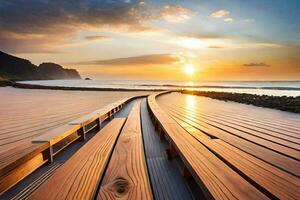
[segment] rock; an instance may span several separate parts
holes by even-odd
[[[44,63],[38,66],[34,65],[30,61],[10,55],[0,51],[0,77],[9,80],[17,81],[18,80],[36,80],[71,79],[81,79],[80,75],[76,70],[72,69],[66,69],[59,65],[54,63]]]

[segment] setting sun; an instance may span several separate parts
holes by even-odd
[[[193,75],[195,73],[195,69],[193,65],[186,65],[184,69],[185,73],[189,75]]]
[[[300,199],[300,16],[300,0],[230,0],[77,0],[0,0],[0,199],[103,199],[119,197],[123,199],[230,199]]]

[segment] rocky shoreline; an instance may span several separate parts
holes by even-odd
[[[13,81],[8,80],[4,79],[3,80],[0,76],[0,87],[11,86],[13,85]]]
[[[138,89],[120,88],[97,88],[79,87],[74,87],[56,86],[51,86],[39,85],[20,83],[8,80],[1,80],[0,78],[0,87],[6,87],[8,86],[16,88],[27,89],[38,89],[57,90],[62,90],[81,91],[148,91],[159,92],[164,90],[156,89],[151,89],[147,90],[143,89]]]
[[[201,96],[209,97],[215,99],[226,101],[232,101],[240,103],[252,105],[256,106],[269,108],[292,112],[296,113],[300,113],[300,96],[296,97],[279,96],[257,95],[242,93],[215,92],[197,91],[195,91],[183,90],[182,93],[187,94],[191,94]]]
[[[269,108],[292,112],[296,113],[300,113],[300,96],[296,97],[279,96],[257,95],[242,93],[217,92],[196,91],[182,90],[181,93],[209,97],[215,99],[226,101],[231,101],[240,103]],[[0,87],[4,87],[9,86],[17,88],[28,89],[37,89],[60,90],[65,90],[88,91],[156,91],[158,92],[163,90],[154,90],[156,89],[151,90],[135,89],[113,88],[94,88],[74,87],[52,86],[34,85],[30,84],[18,83],[10,80],[0,79]]]

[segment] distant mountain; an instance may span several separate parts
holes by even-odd
[[[43,63],[38,66],[34,65],[30,61],[10,55],[0,51],[0,77],[11,80],[44,80],[67,79],[81,79],[79,73],[74,69],[66,69],[59,65],[54,63]]]
[[[81,78],[78,72],[74,69],[65,69],[61,66],[57,64],[53,63],[43,63],[39,65],[38,70],[39,73],[45,75],[49,79],[79,79]]]

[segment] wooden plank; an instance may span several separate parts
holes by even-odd
[[[207,105],[196,101],[195,99],[203,99],[200,97],[195,97],[194,101],[194,106],[189,105],[187,101],[188,97],[187,95],[180,95],[185,97],[175,96],[178,97],[175,102],[172,95],[167,95],[159,98],[158,100],[161,104],[167,107],[171,104],[172,109],[169,110],[183,116],[189,120],[194,121],[191,123],[196,123],[199,129],[206,131],[228,142],[237,147],[241,148],[251,154],[259,157],[270,163],[280,167],[282,169],[284,169],[298,175],[299,177],[299,163],[295,161],[291,161],[291,159],[284,158],[280,155],[277,155],[271,152],[268,152],[268,148],[275,147],[277,148],[279,145],[278,143],[270,146],[265,144],[264,147],[267,149],[263,150],[260,146],[254,147],[249,146],[255,146],[249,143],[246,146],[246,141],[242,141],[246,138],[244,136],[242,140],[233,137],[225,131],[216,127],[219,127],[215,124],[210,123],[210,121],[195,120],[195,117],[190,116],[189,112],[186,111],[194,109],[197,114],[197,107],[207,107],[208,111],[205,113],[210,113],[211,108],[209,104]],[[286,147],[283,147],[285,154],[291,155],[287,153],[291,153],[292,157],[297,159],[299,152],[292,149],[288,151]],[[261,138],[259,138],[259,144],[263,144]],[[178,108],[182,105],[186,108],[184,109]],[[254,144],[256,144],[255,137],[250,136],[254,139]],[[278,153],[282,153],[278,148],[277,150]],[[219,103],[223,105],[227,103],[221,102]],[[198,126],[206,126],[204,128]],[[181,113],[177,110],[182,110]],[[228,128],[223,129],[228,131]],[[186,100],[180,100],[180,98],[184,99]],[[240,135],[233,135],[238,137]],[[250,139],[248,136],[246,139]],[[233,129],[229,127],[232,131]],[[210,101],[209,99],[206,101]],[[236,131],[234,130],[234,134]],[[236,140],[240,140],[239,142]],[[245,143],[244,145],[241,144]],[[273,156],[270,155],[273,154]]]
[[[99,117],[99,115],[97,113],[93,112],[91,113],[86,115],[72,121],[67,124],[72,125],[77,125],[84,126],[98,119]]]
[[[262,135],[261,133],[253,131],[254,130],[248,130],[242,127],[239,127],[226,123],[223,121],[212,120],[208,118],[196,114],[191,114],[187,112],[183,111],[182,112],[178,111],[177,107],[178,106],[170,107],[170,108],[173,112],[177,112],[184,116],[203,122],[221,130],[225,130],[228,134],[232,134],[239,137],[270,149],[279,153],[287,156],[297,160],[300,160],[300,151],[298,150],[299,146],[299,145],[270,136]]]
[[[225,115],[235,119],[246,120],[251,123],[256,125],[259,124],[265,127],[276,128],[276,130],[279,130],[286,135],[290,135],[290,134],[294,136],[299,135],[300,124],[300,120],[299,115],[287,112],[270,109],[263,108],[242,104],[231,102],[226,102],[209,98],[190,95],[182,95],[178,93],[172,93],[171,95],[167,95],[158,99],[163,99],[167,101],[176,99],[176,105],[183,105],[189,108],[194,111],[195,110],[200,111],[204,113],[215,113],[216,115],[223,116]],[[190,106],[187,99],[193,99],[195,105],[206,105],[204,106]],[[296,124],[293,121],[289,116],[298,116]],[[298,128],[295,126],[297,124]]]
[[[100,118],[100,121],[105,120],[108,116],[110,112],[112,114],[116,112],[117,108],[125,102],[131,99],[132,98],[126,98],[124,99],[123,99],[107,105],[101,108],[96,110],[91,113],[81,117],[77,119],[70,122],[68,123],[71,125],[79,125],[84,126]]]
[[[206,198],[213,199],[267,199],[267,197],[230,168],[216,156],[192,136],[182,128],[179,124],[175,122],[176,123],[162,124],[163,128],[172,144],[179,154],[192,175],[202,189]],[[159,111],[158,106],[156,110],[152,110],[153,113]],[[153,101],[148,104],[157,104]]]
[[[142,102],[141,111],[142,131],[145,150],[145,155],[147,163],[149,175],[155,199],[164,199],[181,200],[185,200],[194,199],[187,185],[187,181],[185,179],[181,174],[180,168],[175,160],[170,161],[167,157],[165,150],[168,146],[167,141],[161,141],[151,121],[146,105],[148,99],[143,99]]]
[[[220,114],[216,114],[212,113],[213,114],[207,116],[211,116],[214,117],[218,116],[220,118],[232,121],[233,122],[242,124],[242,125],[255,130],[275,135],[280,138],[288,140],[291,140],[298,143],[299,145],[300,141],[300,137],[299,132],[292,130],[291,130],[287,127],[282,127],[269,125],[265,123],[261,123],[258,121],[253,120],[253,121],[248,120],[242,117],[240,117],[233,115],[228,116],[218,113]]]
[[[32,158],[25,162],[21,163],[14,168],[14,169],[5,174],[4,176],[0,178],[0,196],[6,191],[12,187],[28,175],[34,171],[39,167],[45,163],[46,161],[42,153],[39,153]]]
[[[125,120],[124,118],[116,118],[101,130],[88,142],[80,149],[65,163],[36,191],[32,195],[29,199],[93,199],[99,183],[102,177],[117,138]]]
[[[68,124],[64,125],[49,131],[42,135],[33,139],[32,142],[33,143],[37,143],[48,142],[50,146],[51,146],[62,140],[67,137],[71,134],[79,130],[82,127],[79,125],[73,125]]]
[[[289,199],[297,199],[300,195],[300,179],[277,168],[261,160],[260,160],[249,154],[244,152],[237,148],[219,139],[209,139],[207,135],[182,121],[178,119],[175,120],[186,129],[188,127],[190,128],[188,132],[192,135],[199,141],[216,154],[224,160],[224,162],[228,163],[246,179],[252,183],[270,198]]]
[[[21,140],[25,141],[30,143],[32,138],[44,134],[48,129],[54,128],[86,113],[110,102],[130,95],[127,92],[112,96],[110,92],[105,92],[98,94],[100,92],[83,92],[87,95],[82,95],[82,93],[74,94],[77,92],[65,92],[60,95],[49,95],[45,93],[41,99],[40,94],[35,96],[37,98],[28,98],[27,101],[21,97],[22,102],[16,104],[5,112],[1,109],[1,113],[6,113],[5,116],[0,114],[1,115],[0,119],[5,119],[5,124],[0,123],[4,129],[0,129],[0,137],[5,133],[7,133],[4,140],[0,139],[0,153],[5,151],[7,148],[11,148],[17,145],[19,145]],[[17,116],[12,114],[12,108],[18,113],[23,115]],[[36,101],[43,104],[43,106],[36,107]],[[26,113],[23,109],[28,108],[24,105],[28,105],[30,109],[26,109]],[[9,138],[16,133],[16,137]],[[7,108],[2,106],[0,109]],[[48,126],[51,122],[52,127]],[[78,97],[80,98],[73,98]]]
[[[49,167],[42,175],[37,178],[32,182],[29,184],[15,195],[11,200],[24,200],[28,198],[31,194],[51,176],[56,170],[57,169],[63,164],[60,163],[55,163]]]
[[[43,151],[49,147],[50,146],[46,143],[38,144],[25,143],[1,154],[0,155],[0,177],[1,177],[16,167],[21,163],[25,162],[31,159],[39,153]]]
[[[140,100],[134,104],[121,133],[113,153],[102,182],[99,193],[97,199],[153,199],[152,195],[151,188],[147,172],[146,162],[145,161],[143,144],[141,132],[140,113]]]
[[[273,109],[257,107],[255,106],[242,104],[234,102],[228,101],[227,102],[213,99],[206,97],[197,96],[193,95],[185,95],[178,93],[171,93],[173,94],[163,96],[162,98],[158,98],[158,102],[161,99],[177,99],[178,101],[185,102],[185,104],[188,104],[187,99],[193,99],[195,105],[206,105],[204,106],[194,106],[195,109],[199,108],[205,112],[210,112],[208,113],[214,112],[218,114],[222,114],[233,115],[239,118],[244,119],[248,118],[256,123],[259,123],[263,125],[269,125],[273,126],[277,128],[281,127],[283,130],[288,131],[294,130],[297,133],[300,127],[300,119],[298,114],[291,113],[277,110]],[[188,107],[192,107],[191,105]]]
[[[209,134],[214,137],[222,140],[260,159],[270,164],[290,173],[299,177],[300,177],[300,163],[293,159],[268,149],[236,136],[228,133],[222,130],[200,121],[192,118],[186,115],[181,115],[175,112],[172,112],[172,116],[180,119],[184,119],[185,122],[202,131]]]
[[[250,121],[245,119],[244,116],[239,116],[241,117],[236,116],[237,114],[226,115],[226,113],[221,111],[221,110],[217,113],[213,111],[201,108],[196,107],[192,109],[187,107],[185,103],[176,101],[178,102],[173,102],[173,106],[174,106],[179,110],[183,110],[193,114],[196,114],[216,119],[222,122],[228,122],[233,125],[237,125],[240,127],[246,128],[252,130],[265,134],[265,135],[274,136],[274,138],[278,138],[292,142],[298,144],[300,144],[300,139],[299,130],[295,132],[286,127],[287,128],[281,128],[277,126],[271,126],[265,123],[261,123],[257,120]],[[199,101],[199,105],[201,104]]]
[[[20,181],[29,174],[46,162],[47,160],[41,152],[49,146],[45,143],[41,144],[27,144],[27,143],[22,146],[17,147],[12,150],[14,151],[5,152],[7,153],[0,154],[0,195]]]
[[[10,94],[10,99],[5,101],[0,101],[0,121],[1,125],[0,136],[0,176],[6,173],[31,159],[38,153],[44,151],[35,147],[38,146],[46,147],[40,144],[31,144],[32,139],[44,134],[52,129],[69,122],[69,121],[101,106],[118,99],[128,96],[144,95],[144,92],[132,93],[123,92],[117,95],[109,92],[94,92],[91,97],[92,92],[83,92],[87,95],[83,95],[76,92],[64,92],[60,95],[49,94],[49,92],[42,94],[38,92],[32,98],[31,94],[21,94],[23,98],[12,98]],[[40,106],[36,106],[37,102]],[[33,154],[33,149],[35,153]]]

